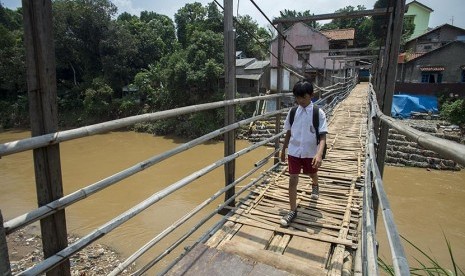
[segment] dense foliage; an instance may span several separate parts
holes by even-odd
[[[59,120],[61,127],[75,127],[123,117],[224,99],[220,80],[223,75],[223,14],[214,2],[203,6],[199,3],[190,3],[179,9],[174,16],[174,21],[168,16],[145,10],[138,16],[126,13],[118,14],[117,8],[110,0],[53,0],[53,22],[55,43]],[[0,1],[0,121],[0,128],[27,127],[29,121],[21,8],[14,11],[3,7]],[[213,110],[150,124],[137,125],[138,129],[162,134],[171,133],[179,135],[193,137],[220,127],[223,123],[223,110]],[[274,38],[274,33],[260,26],[249,15],[236,17],[236,49],[242,51],[248,57],[267,59],[269,42]],[[308,25],[316,29],[357,28],[357,46],[365,46],[372,42],[372,20],[368,18],[342,20],[336,19],[322,26],[314,21]],[[281,17],[310,16],[310,11],[301,12],[286,10],[281,12]],[[363,10],[363,6],[353,7],[349,6],[338,11]],[[238,119],[249,109],[238,109]]]
[[[447,120],[452,123],[460,126],[465,129],[465,100],[463,99],[452,99],[446,101],[442,103],[441,111],[440,113],[441,117]]]

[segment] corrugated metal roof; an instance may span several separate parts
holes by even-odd
[[[427,66],[423,67],[420,67],[420,71],[425,72],[425,71],[428,72],[438,72],[443,71],[446,69],[442,66]]]
[[[247,64],[256,60],[255,58],[246,58],[242,59],[236,59],[236,66],[238,67],[247,65]]]
[[[322,35],[323,34],[332,40],[353,40],[355,35],[355,29],[351,28],[347,29],[337,29],[333,30],[321,31]]]
[[[260,69],[261,69],[269,65],[270,63],[270,61],[257,61],[251,64],[246,67],[245,66],[245,70]]]
[[[259,80],[261,78],[262,74],[244,74],[240,75],[236,75],[236,79],[244,79],[255,80]]]

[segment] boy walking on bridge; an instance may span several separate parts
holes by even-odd
[[[288,168],[290,176],[289,181],[289,194],[290,212],[281,219],[281,225],[287,227],[297,216],[297,187],[301,170],[304,174],[308,174],[312,180],[312,191],[311,198],[316,200],[319,196],[318,175],[318,169],[321,165],[326,141],[327,125],[325,113],[310,101],[313,94],[313,86],[309,81],[306,80],[297,82],[293,88],[293,92],[298,106],[295,110],[290,110],[285,120],[284,129],[286,133],[281,155],[281,161],[285,163],[286,153],[288,147]],[[314,113],[319,116],[318,120],[319,124],[318,129],[313,126]],[[318,140],[316,133],[320,134]],[[313,112],[316,108],[317,113]]]

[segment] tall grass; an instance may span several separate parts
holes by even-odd
[[[457,264],[454,258],[451,245],[444,233],[443,233],[445,241],[447,245],[448,250],[452,265],[451,270],[440,264],[429,255],[427,254],[417,246],[407,239],[401,235],[401,238],[404,240],[423,256],[426,257],[424,261],[414,258],[420,267],[415,267],[411,266],[410,271],[411,275],[428,275],[435,276],[439,275],[458,276],[465,276],[465,274]],[[393,266],[388,264],[382,259],[378,257],[378,264],[381,269],[389,275],[395,275],[394,271]]]

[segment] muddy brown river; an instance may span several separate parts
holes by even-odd
[[[428,171],[423,169],[386,167],[384,183],[399,231],[403,235],[448,267],[450,260],[444,236],[450,241],[456,262],[461,265],[465,264],[465,171],[458,172]],[[83,200],[66,209],[68,232],[83,236],[162,189],[223,157],[223,142],[211,142],[193,148],[160,163]],[[151,157],[178,146],[187,141],[169,137],[155,137],[149,134],[129,132],[114,132],[62,143],[60,147],[65,195],[105,178]],[[110,246],[122,254],[125,259],[147,242],[219,189],[224,186],[224,168],[220,167],[152,206],[98,241]],[[0,161],[0,208],[6,221],[36,208],[36,196],[32,157],[32,151],[3,157]],[[195,223],[216,208],[224,198],[220,197],[183,226],[159,243],[139,260],[138,264],[145,264],[192,227]],[[262,147],[239,158],[236,163],[236,178],[250,170],[254,163],[271,153],[271,149]],[[183,251],[183,247],[193,243],[203,232],[221,217],[217,215],[212,222],[208,223],[152,270],[154,272],[169,263]],[[389,261],[390,255],[380,214],[378,222],[378,237],[380,244],[380,256]],[[10,131],[0,133],[0,144],[28,137],[30,133],[23,131]],[[237,141],[237,151],[250,145],[245,141]],[[415,254],[409,245],[404,245],[408,254]],[[410,257],[410,266],[419,266]],[[239,185],[247,184],[255,175]]]

